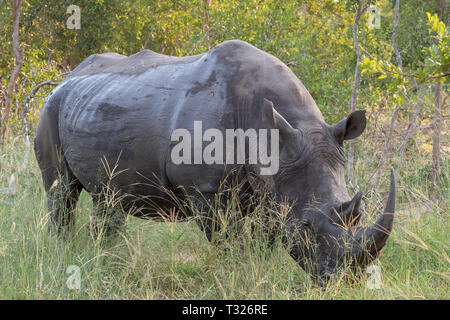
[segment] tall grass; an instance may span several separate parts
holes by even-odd
[[[93,239],[87,231],[92,207],[90,196],[83,192],[77,206],[75,230],[72,236],[66,239],[57,238],[48,234],[48,219],[46,197],[42,187],[40,172],[32,155],[28,169],[19,175],[18,187],[16,195],[0,195],[0,299],[448,299],[450,275],[448,211],[442,209],[448,207],[449,160],[443,159],[441,196],[432,201],[428,195],[424,165],[418,156],[404,160],[405,164],[398,176],[398,208],[393,232],[381,256],[375,263],[379,267],[381,280],[379,288],[367,286],[371,279],[369,273],[356,281],[349,281],[339,278],[325,288],[319,287],[291,258],[278,240],[270,250],[262,234],[247,232],[249,220],[244,221],[243,230],[230,240],[219,245],[228,248],[223,250],[208,242],[195,221],[177,222],[167,218],[164,222],[155,222],[129,217],[125,228],[118,237],[107,242]],[[24,152],[23,142],[19,138],[11,140],[3,147],[0,157],[0,186],[7,186],[9,177],[21,163]],[[375,219],[374,211],[379,212],[388,187],[387,177],[382,186],[365,199],[365,222],[369,223]],[[371,185],[369,172],[373,172],[372,163],[359,161],[356,170],[359,188],[366,191]],[[81,271],[81,288],[70,290],[66,283],[70,275],[65,272],[70,265],[77,265]],[[359,144],[360,159],[364,159],[371,151],[368,145]]]

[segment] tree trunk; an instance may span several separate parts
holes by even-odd
[[[431,186],[431,190],[433,193],[438,190],[439,186],[440,178],[440,143],[441,121],[441,98],[442,84],[438,79],[435,86],[434,99],[434,104],[435,108],[433,124],[433,136],[432,141],[433,145],[432,156],[432,167],[431,178],[432,182]]]
[[[205,35],[208,49],[209,50],[211,49],[210,36],[209,32],[210,32],[209,13],[210,0],[204,0],[204,26],[203,30]]]
[[[367,8],[369,4],[368,0],[364,5],[362,0],[359,0],[357,9],[355,17],[353,23],[353,27],[352,31],[356,54],[356,63],[354,81],[352,92],[352,96],[350,112],[355,111],[357,103],[357,92],[359,87],[360,79],[360,69],[361,55],[359,43],[357,36],[357,29],[360,18]],[[347,178],[350,185],[353,185],[354,175],[354,143],[351,139],[349,143],[348,153],[348,157]]]
[[[374,185],[372,189],[372,193],[379,184],[380,180],[383,166],[389,150],[389,147],[392,137],[394,131],[395,123],[398,113],[400,107],[397,103],[396,106],[392,114],[388,134],[387,134],[385,143],[382,151],[376,171],[375,176],[375,180]]]
[[[449,24],[445,21],[444,12],[444,0],[438,0],[438,5],[439,9],[440,17],[439,17],[441,21],[443,21],[445,24]]]
[[[412,119],[406,135],[402,144],[400,148],[400,157],[397,169],[397,175],[402,163],[403,155],[406,148],[406,146],[411,136],[415,129],[416,121],[417,118],[419,114],[423,97],[424,88],[424,84],[421,84],[420,87],[419,92],[419,96],[417,102],[416,108]]]
[[[395,121],[397,117],[400,108],[400,104],[396,104],[396,106],[392,114],[391,119],[389,130],[386,139],[385,144],[382,151],[376,171],[375,176],[375,182],[371,192],[375,191],[374,190],[379,184],[384,163],[388,153],[390,144],[394,130],[395,125]],[[399,18],[399,6],[400,0],[396,0],[395,8],[394,23],[392,37],[392,42],[396,58],[397,64],[401,72],[403,73],[403,67],[402,62],[401,55],[398,49],[397,42],[397,30]]]
[[[440,144],[441,122],[441,98],[442,84],[438,78],[436,81],[434,96],[434,105],[435,109],[433,123],[433,135],[432,142],[433,146],[432,153],[432,159],[431,182],[431,192],[437,195],[439,191],[440,179]],[[444,1],[438,0],[440,17],[442,20],[444,17]]]
[[[10,116],[11,106],[17,78],[22,67],[23,61],[24,49],[20,48],[19,41],[19,32],[20,10],[21,5],[23,0],[14,0],[12,4],[13,16],[13,26],[12,41],[15,59],[15,65],[11,75],[8,88],[5,99],[5,106],[1,113],[0,124],[0,145],[5,140],[7,131],[7,127]]]

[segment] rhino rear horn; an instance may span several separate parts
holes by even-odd
[[[281,147],[287,156],[287,157],[291,159],[295,159],[299,156],[299,152],[300,148],[302,135],[300,131],[292,126],[280,113],[278,113],[273,104],[273,102],[265,98],[263,100],[263,113],[266,119],[264,120],[268,121],[271,127],[279,130],[281,141]]]
[[[269,121],[272,126],[280,130],[282,135],[290,135],[295,134],[296,130],[296,129],[292,127],[290,123],[280,114],[277,112],[273,104],[273,102],[265,98],[264,98],[263,102],[263,106],[264,112]]]

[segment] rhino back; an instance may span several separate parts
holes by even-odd
[[[261,98],[271,99],[280,113],[294,125],[305,120],[324,121],[313,100],[303,85],[284,63],[276,58],[243,41],[232,40],[222,43],[203,55],[181,58],[165,56],[146,50],[129,57],[111,53],[91,56],[79,65],[57,89],[63,97],[59,114],[59,130],[62,148],[68,163],[74,173],[88,191],[97,192],[108,177],[105,173],[115,168],[116,175],[112,184],[125,192],[139,195],[159,193],[148,185],[155,177],[166,187],[187,186],[196,186],[202,191],[213,191],[217,188],[224,173],[224,166],[194,165],[172,165],[170,161],[171,135],[176,128],[185,128],[193,134],[194,121],[202,121],[203,131],[210,128],[252,128],[252,120],[259,109]]]
[[[127,57],[114,56],[109,62],[102,58],[88,58],[92,63],[105,62],[105,69],[93,71],[89,71],[91,63],[82,63],[82,68],[76,69],[57,89],[64,97],[60,107],[59,120],[59,130],[63,152],[73,172],[86,188],[92,192],[97,192],[108,178],[107,172],[117,165],[116,172],[122,171],[114,178],[114,185],[118,186],[122,191],[132,193],[153,193],[157,190],[150,190],[148,184],[156,176],[163,185],[170,186],[165,170],[169,155],[171,133],[178,128],[193,130],[194,119],[203,122],[204,128],[211,127],[217,128],[225,111],[226,86],[225,76],[217,66],[214,58],[210,59],[208,54],[187,59],[174,59],[170,57],[165,60],[159,55],[145,53],[146,58],[156,57],[145,62],[149,67],[137,73],[128,71]]]

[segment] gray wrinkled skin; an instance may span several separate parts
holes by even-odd
[[[192,134],[194,121],[202,121],[203,129],[263,128],[280,130],[280,171],[277,175],[261,177],[258,185],[271,192],[280,202],[285,199],[292,201],[293,209],[288,218],[287,230],[295,236],[291,254],[303,268],[322,280],[337,272],[349,254],[358,265],[365,265],[375,257],[386,241],[392,226],[393,204],[387,208],[376,226],[365,228],[358,224],[360,193],[351,200],[344,179],[345,160],[343,141],[358,137],[364,130],[366,123],[364,111],[358,111],[333,126],[327,125],[315,102],[302,83],[285,64],[276,58],[243,41],[231,40],[220,44],[204,54],[182,58],[165,56],[146,50],[128,57],[113,53],[93,55],[84,60],[47,98],[41,114],[35,140],[35,152],[40,167],[54,225],[59,230],[72,222],[72,210],[83,187],[93,196],[95,206],[100,215],[115,215],[105,208],[103,191],[106,184],[121,197],[120,205],[125,211],[134,208],[133,215],[158,219],[157,207],[167,210],[173,205],[160,185],[182,197],[179,186],[189,190],[196,187],[208,200],[213,197],[225,175],[235,169],[237,165],[172,164],[170,158],[170,152],[175,143],[169,139],[176,128],[187,128]],[[240,179],[258,171],[256,166],[244,166]],[[119,174],[109,179],[104,167]],[[395,185],[390,191],[390,202],[394,201]],[[257,192],[256,186],[250,186],[247,192]],[[211,230],[206,226],[204,230],[210,239]],[[376,227],[383,229],[385,236],[377,233]]]

